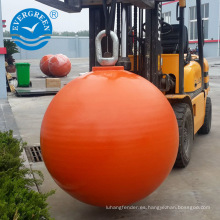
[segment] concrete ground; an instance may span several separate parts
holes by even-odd
[[[210,67],[210,82],[211,90],[210,94],[213,104],[213,114],[212,129],[210,134],[204,136],[196,135],[192,152],[192,158],[188,167],[184,169],[173,169],[168,177],[158,189],[146,198],[130,206],[130,210],[110,210],[103,208],[94,207],[80,202],[71,197],[56,185],[47,170],[43,162],[33,163],[31,167],[42,171],[45,177],[45,180],[39,191],[46,192],[52,189],[56,189],[56,194],[47,199],[51,209],[51,215],[57,220],[68,220],[115,219],[130,219],[175,220],[189,220],[187,219],[204,220],[219,219],[220,213],[219,205],[220,203],[220,147],[219,149],[220,125],[220,58],[209,59]],[[38,145],[40,141],[40,127],[43,116],[53,96],[19,98],[9,94],[9,100],[21,137],[27,142],[29,146]],[[73,69],[70,75],[62,80],[62,85],[76,77],[79,73],[88,71],[88,59],[72,59]],[[44,87],[45,80],[39,68],[39,60],[31,60],[31,80],[33,84],[33,88],[38,87]],[[140,206],[144,206],[146,208],[140,211]],[[183,206],[191,206],[191,209],[187,209]]]

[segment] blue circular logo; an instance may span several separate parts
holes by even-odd
[[[16,14],[11,23],[10,29],[10,33],[12,36],[12,38],[17,45],[22,48],[26,50],[37,50],[45,46],[48,42],[51,37],[52,33],[52,24],[49,17],[43,12],[40,10],[32,8],[31,8],[20,11],[18,14]]]

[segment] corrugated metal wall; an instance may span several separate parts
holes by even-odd
[[[22,49],[19,46],[19,52],[21,52],[13,55],[13,56],[16,60],[31,59],[41,59],[44,55],[51,54],[57,54],[61,53],[71,58],[89,57],[89,37],[52,37],[49,42],[46,46],[38,50],[34,51],[30,51]],[[9,38],[3,38],[6,39],[11,39]]]

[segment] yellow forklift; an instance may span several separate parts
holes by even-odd
[[[137,74],[145,78],[155,85],[167,98],[172,106],[176,116],[179,128],[179,149],[175,165],[177,167],[186,167],[190,160],[190,156],[194,137],[196,133],[203,134],[208,134],[211,128],[212,108],[211,100],[208,94],[210,89],[208,72],[209,68],[207,61],[203,58],[203,46],[204,42],[203,29],[203,24],[201,14],[201,0],[194,0],[197,10],[198,50],[200,51],[198,56],[191,56],[188,46],[188,32],[184,22],[184,12],[186,5],[186,0],[178,0],[176,17],[178,24],[171,25],[163,21],[162,14],[162,10],[163,2],[171,2],[175,0],[68,0],[62,2],[58,0],[35,0],[66,12],[71,13],[79,12],[84,8],[89,8],[89,46],[90,52],[89,62],[91,71],[93,66],[108,65],[114,65],[123,66],[127,70]]]

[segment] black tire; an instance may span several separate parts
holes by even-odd
[[[176,116],[178,124],[179,130],[179,147],[177,156],[176,161],[174,167],[183,168],[185,168],[188,164],[190,160],[193,141],[193,135],[194,131],[193,126],[193,121],[192,112],[189,105],[185,103],[177,103],[172,106]]]
[[[211,98],[209,97],[207,97],[206,104],[206,109],[204,123],[200,129],[199,128],[198,134],[207,134],[209,133],[211,129],[212,113],[212,107]]]

